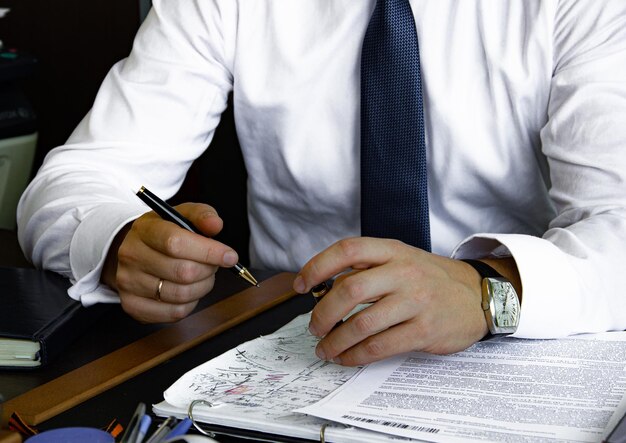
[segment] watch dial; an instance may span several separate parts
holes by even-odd
[[[507,282],[492,281],[492,293],[496,315],[495,322],[498,327],[513,327],[517,326],[520,309],[518,298],[511,284]]]

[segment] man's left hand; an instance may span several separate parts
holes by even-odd
[[[465,349],[485,336],[488,330],[481,304],[481,278],[473,268],[464,262],[429,253],[396,240],[361,237],[345,239],[337,242],[311,259],[303,268],[294,282],[294,289],[300,293],[306,293],[314,286],[349,269],[357,271],[341,275],[336,279],[331,291],[318,303],[312,313],[309,329],[313,334],[322,338],[315,351],[319,358],[350,366],[361,365],[413,350],[442,354],[454,353]],[[374,302],[370,306],[350,317],[339,327],[332,329],[334,325],[359,304]]]

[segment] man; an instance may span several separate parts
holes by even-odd
[[[358,272],[343,274],[313,312],[310,331],[324,338],[317,347],[319,357],[348,365],[362,364],[413,348],[442,354],[462,350],[494,330],[481,305],[481,272],[460,258],[481,259],[514,287],[523,304],[515,335],[523,338],[554,337],[626,327],[626,271],[626,124],[626,2],[588,0],[511,2],[416,0],[410,2],[419,48],[427,169],[428,229],[433,252],[392,239],[361,236],[361,137],[362,74],[361,52],[370,19],[376,14],[375,1],[159,0],[141,28],[129,58],[115,65],[105,80],[92,109],[64,146],[53,151],[24,195],[18,211],[21,244],[36,265],[58,271],[75,281],[69,294],[86,304],[119,300],[128,313],[141,321],[172,321],[185,316],[212,287],[215,269],[234,265],[238,258],[234,250],[209,238],[221,229],[222,221],[210,206],[190,203],[178,207],[207,237],[184,231],[152,214],[132,193],[143,184],[166,199],[177,191],[191,162],[206,148],[232,89],[238,133],[247,166],[252,267],[300,271],[293,287],[301,293],[349,268]],[[331,332],[332,326],[358,303],[376,302]],[[386,0],[401,9],[409,4],[403,0]],[[407,110],[395,107],[383,115],[399,115]]]

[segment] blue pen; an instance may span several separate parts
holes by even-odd
[[[192,424],[192,420],[190,418],[186,418],[181,421],[166,435],[165,440],[169,440],[170,439],[181,435],[185,435],[190,428]]]
[[[141,443],[143,442],[152,421],[151,417],[148,415],[144,415],[141,419],[137,436],[135,443]]]

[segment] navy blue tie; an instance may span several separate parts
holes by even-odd
[[[413,13],[408,0],[378,0],[368,26],[363,43],[361,65],[361,221],[362,235],[385,238],[395,238],[414,246],[430,251],[430,239],[424,118],[418,42]]]

